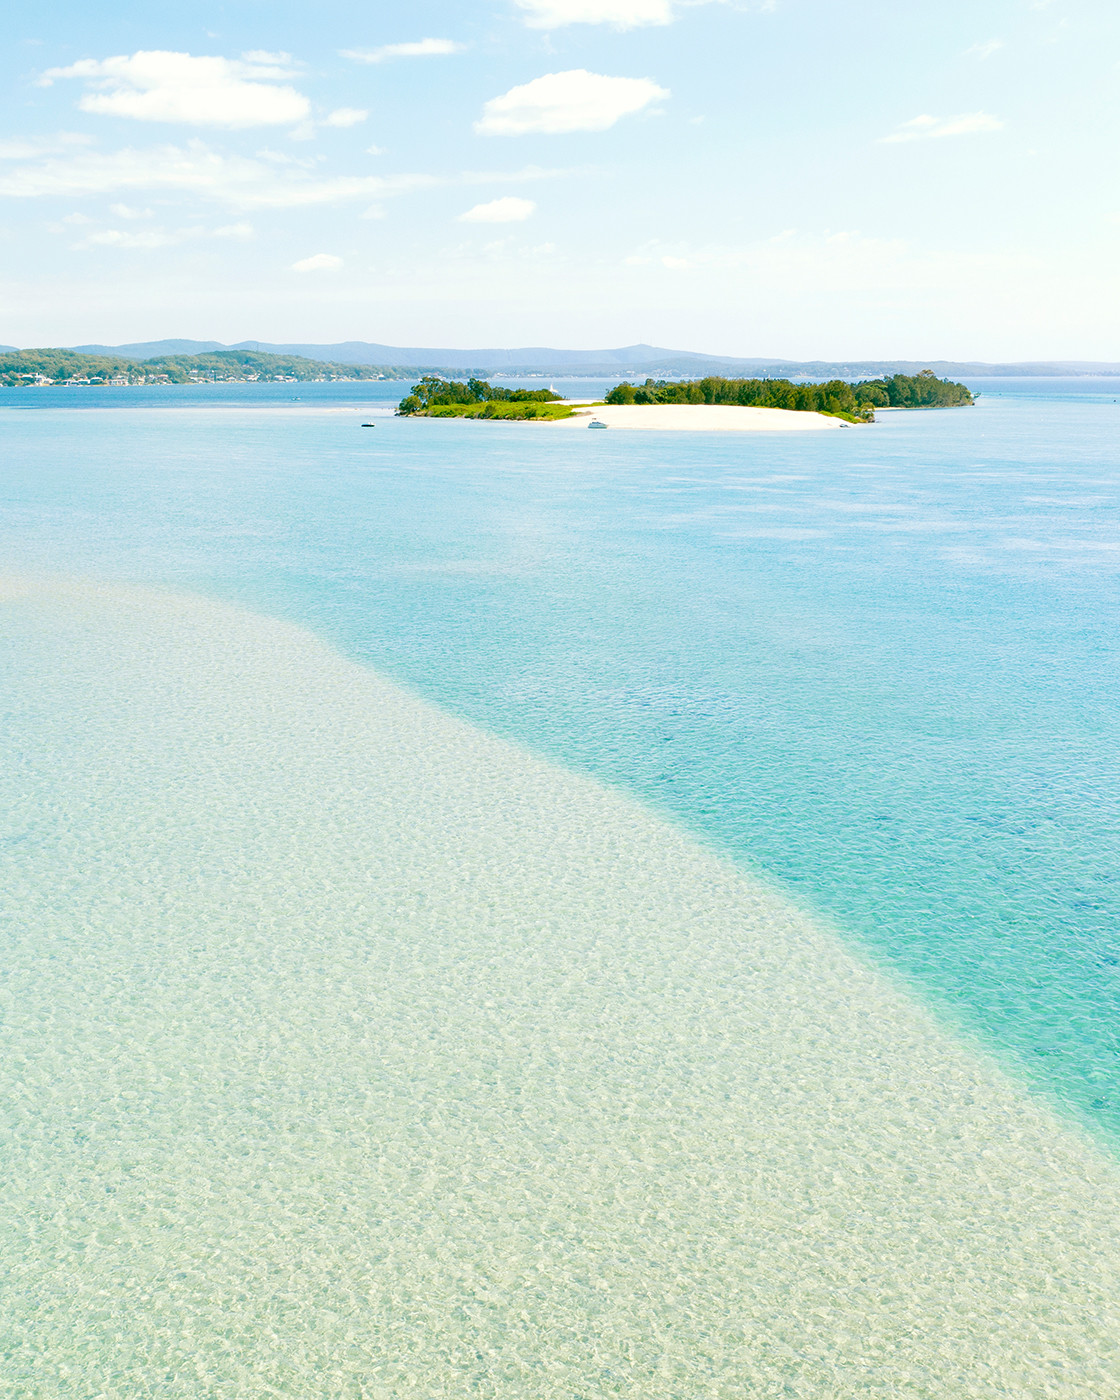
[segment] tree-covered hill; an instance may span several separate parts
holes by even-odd
[[[825,413],[855,422],[873,421],[875,407],[910,408],[970,405],[974,398],[965,385],[937,378],[930,370],[912,376],[897,374],[886,378],[855,383],[839,380],[797,384],[785,379],[730,379],[714,376],[688,381],[655,381],[648,378],[643,385],[619,384],[605,396],[608,404],[715,404],[764,407]]]
[[[191,355],[170,355],[142,360],[111,354],[94,354],[51,348],[0,352],[0,385],[8,387],[33,384],[50,385],[81,383],[178,384],[204,382],[307,382],[341,380],[413,379],[418,372],[397,366],[366,366],[317,361],[296,355],[237,350],[223,350]]]

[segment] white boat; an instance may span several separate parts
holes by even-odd
[[[588,425],[588,429],[605,429],[609,426],[604,422],[597,418],[592,418]]]

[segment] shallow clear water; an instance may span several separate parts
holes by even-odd
[[[1120,1388],[1120,1171],[811,921],[640,805],[452,718],[288,625],[184,594],[0,579],[5,730],[0,803],[11,824],[0,852],[0,1341],[3,1389],[28,1400],[264,1400],[414,1400],[475,1395],[501,1400],[737,1400],[744,1395],[803,1400],[1117,1399]]]
[[[324,407],[368,404],[382,409],[394,407],[415,381],[390,381],[278,383],[212,383],[169,385],[100,386],[47,386],[4,390],[0,407],[21,410],[58,409],[186,407]],[[600,397],[618,381],[611,379],[564,379],[554,380],[555,390],[568,397]],[[546,387],[543,378],[492,376],[494,383],[535,388]]]
[[[975,411],[885,415],[874,429],[800,437],[550,433],[534,426],[389,421],[363,432],[359,412],[264,414],[241,409],[6,413],[0,420],[4,458],[0,555],[12,565],[161,583],[207,592],[297,621],[461,715],[639,795],[783,887],[901,974],[952,1024],[979,1037],[1023,1078],[1114,1140],[1120,1132],[1120,709],[1117,702],[1120,412],[1111,382],[988,383]]]

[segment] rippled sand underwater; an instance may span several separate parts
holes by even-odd
[[[1120,1171],[785,902],[626,798],[529,756],[431,707],[291,626],[196,598],[119,588],[10,580],[3,588],[7,727],[1,884],[6,893],[2,1083],[1,1394],[46,1397],[542,1397],[1107,1397],[1120,1395]]]

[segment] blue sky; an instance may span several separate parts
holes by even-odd
[[[481,4],[215,3],[96,6],[63,2],[8,17],[0,132],[0,341],[21,346],[182,336],[226,340],[373,340],[400,344],[609,346],[639,341],[724,353],[770,355],[1120,358],[1120,6],[1100,0],[944,0],[939,6],[836,0],[482,0]]]

